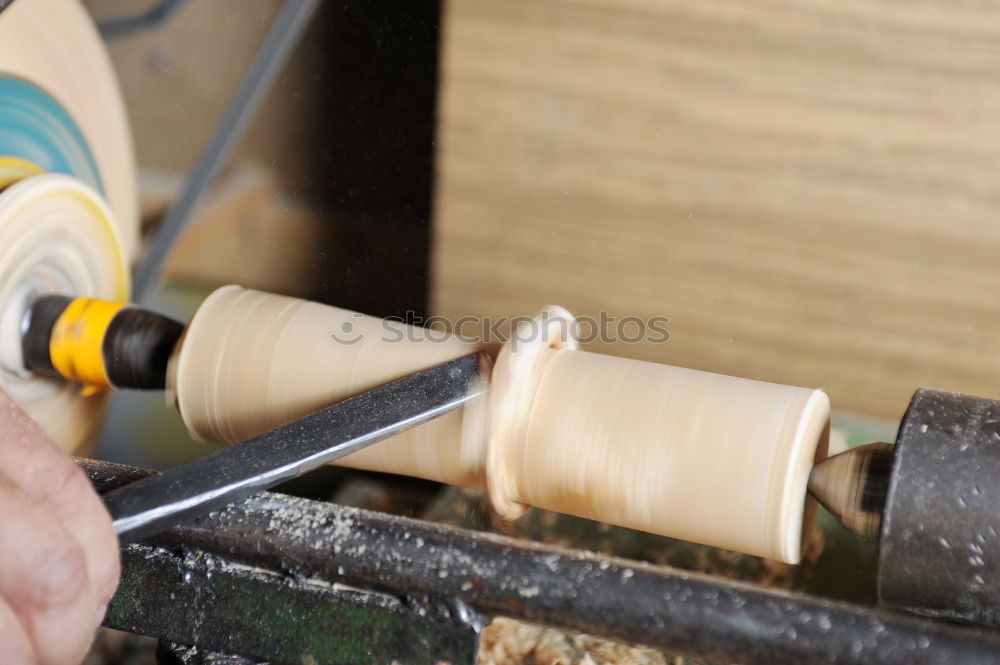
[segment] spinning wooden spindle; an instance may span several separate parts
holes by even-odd
[[[510,518],[534,506],[794,563],[800,559],[802,539],[811,522],[814,507],[805,490],[812,463],[825,456],[830,403],[823,392],[584,352],[569,334],[573,318],[560,308],[547,308],[530,328],[521,328],[499,354],[487,401],[420,426],[345,459],[344,465],[413,476],[488,490],[496,510]],[[196,313],[175,355],[169,380],[185,423],[196,436],[219,442],[236,442],[394,378],[472,352],[477,345],[459,338],[322,305],[230,286],[214,292]]]

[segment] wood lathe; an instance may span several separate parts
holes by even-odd
[[[1000,402],[921,388],[904,416],[896,448],[879,442],[826,459],[830,404],[822,392],[586,353],[564,334],[572,329],[572,317],[561,308],[549,308],[537,317],[537,337],[521,336],[500,351],[488,396],[339,461],[346,466],[413,476],[488,491],[499,514],[514,519],[533,506],[796,563],[813,514],[805,486],[848,527],[866,537],[880,536],[879,589],[883,602],[904,609],[994,626],[1000,613],[1000,594],[991,581],[1000,521],[992,478],[998,471]],[[113,303],[56,296],[38,298],[28,313],[23,355],[31,370],[100,387],[168,389],[191,432],[211,441],[233,444],[432,364],[448,361],[478,349],[476,343],[315,303],[229,286],[212,293],[186,327],[143,309]],[[350,339],[337,337],[350,324]]]
[[[823,391],[589,352],[578,345],[571,313],[551,305],[516,328],[496,356],[488,385],[465,405],[412,428],[399,421],[385,426],[401,433],[336,461],[346,467],[419,478],[482,492],[497,515],[513,521],[533,507],[792,564],[802,561],[819,501],[849,528],[879,541],[878,586],[882,603],[913,613],[976,624],[969,627],[648,564],[275,494],[259,493],[122,548],[125,575],[106,625],[208,650],[277,662],[466,662],[491,617],[510,617],[732,663],[987,663],[1000,654],[1000,547],[1000,428],[1000,402],[920,388],[901,423],[895,446],[879,442],[828,458],[831,404]],[[184,324],[133,303],[133,285],[147,291],[205,185],[219,169],[261,91],[256,85],[272,76],[314,6],[306,0],[288,2],[212,141],[136,273],[130,268],[140,255],[134,162],[122,100],[107,55],[82,8],[62,0],[0,0],[0,384],[68,453],[88,454],[111,390],[164,390],[195,438],[235,446],[413,374],[482,352],[482,343],[328,305],[236,286],[218,287]],[[144,470],[81,459],[98,489],[110,492],[150,476]]]
[[[488,398],[343,459],[341,464],[487,490],[499,514],[516,519],[531,505],[797,564],[814,510],[806,496],[806,481],[815,460],[825,457],[830,405],[823,391],[783,386],[579,351],[572,336],[573,318],[561,308],[547,308],[499,352]],[[189,429],[202,439],[231,444],[262,433],[328,405],[423,368],[479,350],[477,343],[314,303],[230,286],[221,288],[206,299],[187,327],[137,308],[107,302],[56,297],[39,298],[29,310],[24,345],[28,369],[99,387],[167,388]],[[350,338],[336,338],[350,325]]]

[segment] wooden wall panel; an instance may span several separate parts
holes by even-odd
[[[1000,396],[1000,18],[987,3],[934,1],[690,2],[663,0],[456,0],[447,4],[442,58],[432,306],[437,315],[524,314],[552,301],[580,314],[670,316],[668,344],[591,346],[594,350],[768,380],[827,388],[836,408],[896,418],[920,384]]]

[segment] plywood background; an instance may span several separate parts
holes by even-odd
[[[993,8],[980,2],[833,0],[738,3],[658,0],[453,0],[446,5],[441,77],[432,308],[444,316],[528,314],[544,303],[561,303],[578,314],[669,316],[671,338],[666,344],[591,346],[594,350],[762,379],[826,388],[836,408],[898,418],[914,389],[922,384],[1000,397],[1000,22]]]

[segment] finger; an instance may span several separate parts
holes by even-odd
[[[0,595],[17,615],[34,648],[39,663],[43,665],[76,665],[85,654],[97,625],[98,606],[88,577],[83,550],[73,537],[62,527],[47,507],[29,496],[5,475],[0,475]]]
[[[29,495],[48,504],[57,518],[83,549],[89,578],[94,586],[94,594],[100,604],[108,603],[119,579],[119,545],[109,516],[102,502],[84,473],[7,394],[0,390],[0,471],[4,471]]]
[[[0,662],[11,665],[34,665],[37,661],[30,641],[20,620],[11,607],[4,599],[0,598]]]

